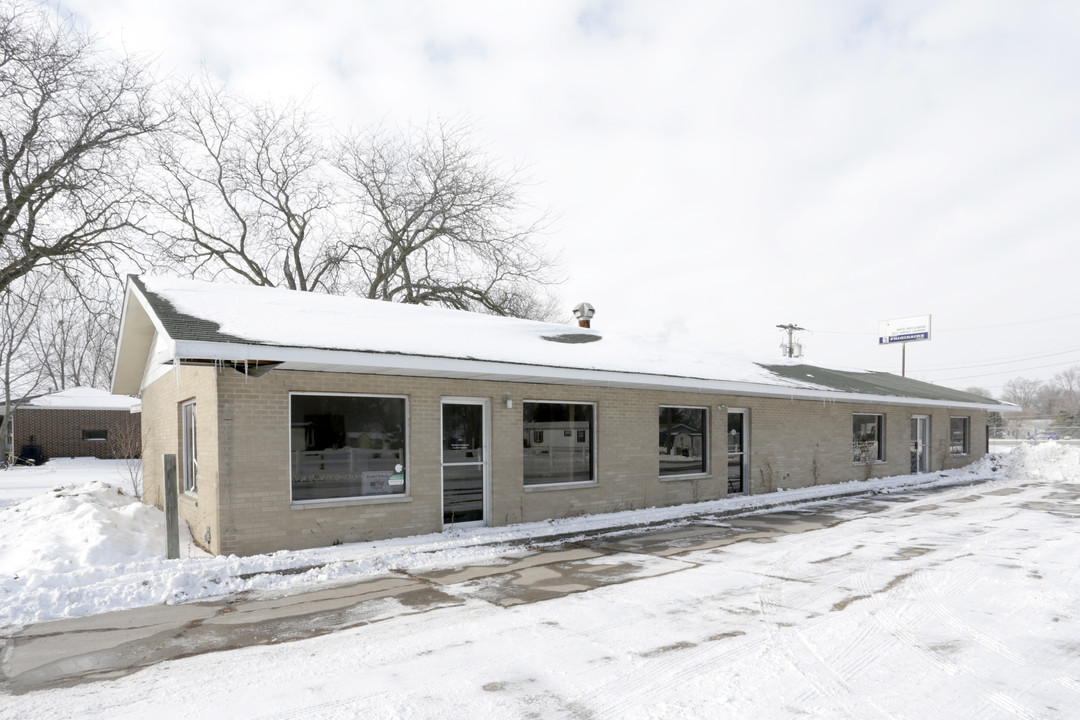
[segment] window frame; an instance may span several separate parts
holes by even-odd
[[[710,476],[710,468],[711,440],[709,407],[705,406],[660,404],[658,408],[658,430],[661,426],[663,410],[699,410],[703,412],[702,425],[701,469],[688,472],[673,472],[665,473],[662,468],[658,466],[658,476],[662,481],[706,477]]]
[[[83,441],[92,442],[106,442],[108,439],[108,429],[81,429],[81,436]]]
[[[866,413],[852,412],[852,465],[861,465],[881,463],[886,462],[885,444],[886,432],[886,413]],[[860,456],[859,449],[860,442],[856,438],[855,422],[858,417],[872,417],[877,418],[876,425],[876,435],[877,453],[875,458]]]
[[[411,502],[410,453],[411,444],[410,423],[410,399],[408,395],[389,393],[355,393],[312,391],[289,391],[288,396],[288,409],[286,415],[286,425],[288,433],[288,465],[290,506],[298,509],[323,507],[329,505],[374,504],[392,502]],[[368,398],[401,400],[403,404],[403,440],[402,457],[399,462],[405,482],[403,491],[399,493],[389,493],[369,495],[350,495],[337,497],[298,499],[293,496],[294,484],[294,471],[292,434],[293,398],[299,397]]]
[[[951,457],[961,457],[970,455],[970,449],[971,445],[970,438],[970,430],[971,424],[969,416],[950,416],[949,435],[949,452]],[[962,452],[954,452],[953,436],[954,432],[953,423],[958,420],[963,422],[963,427]]]
[[[522,403],[522,431],[525,436],[525,415],[527,405],[549,405],[586,406],[591,408],[591,417],[588,428],[570,428],[578,432],[571,433],[570,444],[575,450],[582,444],[578,441],[579,431],[586,431],[586,444],[589,454],[589,480],[559,480],[543,482],[529,483],[524,466],[525,459],[524,450],[522,457],[522,487],[525,492],[584,487],[594,487],[598,485],[598,455],[597,451],[598,425],[598,403],[589,401],[535,399],[524,399]],[[543,442],[543,438],[554,435],[554,433],[547,433],[542,429],[530,428],[528,432],[534,443]],[[538,432],[541,440],[535,440]]]
[[[183,493],[195,495],[198,491],[197,408],[197,403],[195,399],[190,399],[180,403],[181,422],[180,427],[180,440],[181,460],[180,464],[181,480],[181,489]]]

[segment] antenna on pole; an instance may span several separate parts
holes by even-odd
[[[781,351],[782,355],[789,358],[802,357],[802,345],[794,342],[793,335],[795,331],[803,331],[807,330],[793,323],[784,325],[777,325],[776,327],[787,332],[787,343],[781,343]]]

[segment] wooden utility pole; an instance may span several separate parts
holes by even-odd
[[[794,358],[794,348],[793,333],[796,331],[803,331],[806,329],[800,327],[793,323],[790,323],[786,325],[776,325],[777,328],[787,331],[788,339],[785,348],[786,357],[790,358]]]

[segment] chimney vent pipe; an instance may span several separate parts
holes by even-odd
[[[579,327],[586,328],[591,328],[591,319],[595,314],[595,308],[590,304],[586,302],[582,302],[573,309],[574,316],[578,321]]]

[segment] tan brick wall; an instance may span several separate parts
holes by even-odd
[[[32,442],[42,447],[46,457],[93,457],[104,459],[130,456],[133,449],[136,458],[139,452],[138,439],[140,416],[124,410],[59,409],[21,407],[13,413],[14,449],[16,453]],[[104,440],[83,440],[83,430],[105,430],[108,437]],[[127,441],[129,434],[136,442],[134,449]]]
[[[220,484],[217,387],[218,370],[212,367],[182,366],[153,382],[142,394],[142,408],[144,500],[162,509],[164,501],[163,457],[167,454],[176,455],[179,477],[182,452],[180,445],[181,404],[192,399],[196,401],[196,423],[198,474],[198,487],[195,493],[181,493],[179,500],[180,517],[188,522],[194,539],[213,553],[222,553],[220,539],[215,536],[220,523],[218,516],[218,499],[228,502],[227,489]],[[203,539],[207,528],[211,530],[209,543]]]
[[[198,541],[209,530],[211,552],[245,554],[441,531],[441,402],[444,397],[487,398],[491,413],[492,451],[491,525],[709,500],[726,496],[726,406],[749,409],[751,493],[854,480],[908,473],[910,415],[930,414],[932,438],[947,443],[948,412],[880,406],[721,396],[704,394],[535,384],[303,372],[273,371],[261,378],[249,378],[233,370],[187,366],[154,382],[143,394],[148,500],[160,505],[161,470],[161,452],[179,452],[179,402],[194,396],[198,402],[200,479],[198,497],[185,497],[180,509]],[[312,507],[292,506],[289,467],[289,392],[380,394],[405,396],[408,402],[407,497],[388,501],[363,500]],[[528,400],[596,403],[596,485],[552,489],[523,487],[522,402]],[[660,405],[709,407],[710,468],[705,477],[660,480],[657,453],[658,409]],[[886,415],[886,458],[868,468],[852,462],[852,412],[880,412]],[[949,467],[980,456],[985,445],[985,413],[963,413],[971,417],[971,457],[944,459]],[[213,502],[215,492],[222,493],[220,511]],[[942,458],[934,453],[933,470],[941,467]]]
[[[782,487],[792,488],[906,474],[910,472],[910,422],[913,415],[930,416],[930,471],[962,466],[983,455],[985,450],[986,413],[981,411],[917,408],[889,405],[874,405],[771,399],[751,400],[751,468],[752,492],[759,493]],[[853,462],[851,441],[852,416],[856,413],[879,413],[885,416],[885,460],[867,465]],[[949,419],[950,415],[970,417],[971,451],[966,457],[953,457],[948,454]],[[725,398],[731,407],[744,402],[745,398]]]

